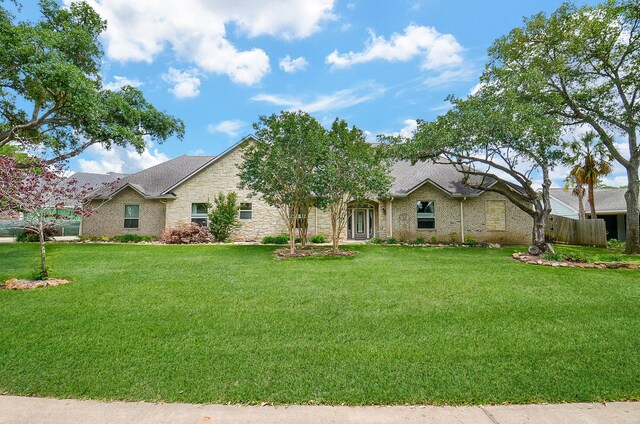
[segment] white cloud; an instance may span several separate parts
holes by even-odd
[[[195,69],[190,69],[183,71],[170,67],[167,73],[162,75],[163,80],[168,83],[173,84],[173,86],[169,91],[177,98],[189,98],[198,96],[200,92],[199,89],[201,82],[199,77],[200,73]]]
[[[417,120],[413,119],[405,119],[404,122],[405,126],[400,130],[399,135],[406,138],[411,137],[417,128]]]
[[[261,102],[265,102],[288,108],[290,110],[302,110],[311,113],[345,109],[359,104],[371,101],[379,97],[386,92],[386,88],[373,84],[369,84],[364,86],[340,90],[330,94],[318,96],[314,99],[306,102],[298,98],[269,94],[260,94],[252,97],[251,100]]]
[[[473,69],[468,67],[464,67],[459,69],[447,69],[434,76],[426,77],[423,83],[426,87],[434,89],[447,86],[456,83],[461,82],[470,81],[477,77],[476,71]]]
[[[153,142],[147,138],[145,148],[142,154],[138,154],[132,147],[126,148],[115,146],[108,150],[100,145],[93,145],[86,149],[78,160],[79,167],[82,172],[99,173],[103,174],[108,172],[125,173],[133,173],[159,164],[170,159],[166,155],[158,150]]]
[[[463,60],[461,54],[463,49],[452,34],[441,34],[433,27],[420,26],[412,24],[406,27],[403,34],[395,33],[387,41],[383,36],[378,36],[372,31],[363,51],[341,54],[336,50],[326,57],[326,61],[333,68],[347,68],[353,65],[377,60],[396,61],[407,61],[419,56],[423,57],[421,68],[427,70],[438,70],[462,64]]]
[[[227,135],[232,138],[236,138],[240,135],[243,128],[246,127],[246,122],[239,120],[226,120],[216,124],[210,124],[206,129],[211,133],[223,133]]]
[[[289,73],[293,73],[305,70],[309,64],[303,56],[293,59],[288,55],[279,61],[279,66],[284,72]]]
[[[114,76],[113,81],[106,84],[104,84],[104,89],[110,90],[112,91],[116,91],[123,87],[128,85],[134,87],[139,87],[143,85],[143,83],[136,79],[129,79],[128,77],[120,76]]]
[[[151,62],[166,49],[173,51],[178,59],[186,61],[207,72],[226,75],[234,82],[249,85],[257,84],[270,69],[269,58],[262,49],[254,48],[240,50],[228,39],[226,29],[229,24],[238,29],[239,35],[254,37],[267,35],[289,40],[304,38],[318,31],[324,21],[336,19],[333,14],[334,0],[248,0],[226,1],[188,0],[89,0],[89,4],[97,10],[109,23],[103,36],[107,57],[117,61],[142,61]],[[68,4],[75,0],[63,0]]]

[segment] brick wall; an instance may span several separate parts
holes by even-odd
[[[97,209],[96,213],[82,220],[81,235],[86,237],[97,236],[106,236],[110,237],[130,233],[142,235],[149,235],[159,237],[164,229],[165,221],[165,203],[159,200],[151,200],[145,199],[134,190],[127,188],[116,195],[112,200],[106,202],[98,201],[92,202],[91,206]],[[139,205],[139,228],[135,229],[124,229],[124,213],[125,205],[135,205]]]

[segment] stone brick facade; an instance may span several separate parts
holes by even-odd
[[[486,192],[477,197],[455,198],[449,196],[429,183],[426,183],[406,197],[385,202],[386,215],[381,222],[380,233],[385,237],[390,236],[389,221],[393,219],[393,237],[402,240],[414,240],[418,236],[422,237],[428,242],[436,238],[439,242],[462,241],[462,233],[466,239],[472,238],[479,242],[492,242],[506,244],[527,244],[531,242],[532,218],[499,194],[490,192]],[[417,229],[417,201],[435,201],[435,229]]]
[[[146,199],[134,190],[130,188],[125,188],[112,199],[105,202],[101,200],[92,202],[91,206],[97,209],[95,214],[83,219],[82,223],[81,234],[86,237],[97,236],[104,236],[111,237],[131,233],[141,235],[160,236],[165,227],[165,201]],[[124,228],[124,213],[125,205],[139,205],[139,225],[137,229]]]
[[[130,188],[125,189],[111,200],[100,205],[97,214],[83,220],[82,231],[83,236],[112,236],[128,233],[159,236],[165,228],[191,223],[192,203],[208,203],[219,193],[237,192],[238,203],[252,203],[252,219],[242,219],[240,227],[232,235],[235,241],[260,241],[262,237],[286,232],[286,226],[277,209],[266,204],[259,195],[251,197],[250,192],[239,188],[238,164],[242,161],[242,144],[239,144],[211,164],[170,190],[177,198],[170,200],[148,200]],[[496,193],[486,192],[477,197],[458,198],[450,196],[432,184],[427,182],[406,197],[399,197],[371,202],[375,219],[373,235],[383,238],[393,237],[410,242],[420,236],[429,242],[435,239],[441,242],[460,241],[464,238],[507,244],[529,244],[531,237],[532,219],[502,196]],[[330,213],[314,209],[309,212],[309,236],[320,232],[329,238],[331,234]],[[417,201],[435,201],[435,229],[417,229]],[[124,229],[124,208],[126,204],[140,204],[140,224],[138,229]],[[340,238],[347,239],[347,225]]]

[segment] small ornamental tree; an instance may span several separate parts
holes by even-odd
[[[130,86],[114,90],[104,89],[101,73],[103,51],[98,38],[106,27],[106,22],[85,2],[72,2],[67,9],[53,0],[39,0],[42,20],[21,22],[16,20],[9,10],[0,1],[0,119],[0,152],[6,146],[17,146],[26,151],[44,151],[49,164],[65,160],[77,155],[91,145],[98,144],[108,149],[114,146],[133,146],[139,153],[145,149],[145,136],[161,142],[174,135],[181,139],[184,134],[184,125],[182,121],[159,111],[145,99],[140,90]]]
[[[213,199],[213,207],[209,215],[209,228],[212,235],[216,242],[225,242],[230,239],[232,231],[240,226],[238,217],[239,209],[237,202],[237,194],[234,192],[230,192],[226,195],[221,192]]]
[[[320,193],[324,200],[331,219],[333,251],[339,251],[339,238],[347,223],[349,204],[362,202],[372,195],[382,196],[387,193],[391,183],[389,175],[389,164],[383,153],[383,146],[374,147],[367,143],[363,131],[355,127],[349,127],[345,120],[336,119],[333,123],[328,135],[328,144],[321,172],[322,186]]]
[[[289,235],[290,252],[295,252],[296,227],[303,247],[306,243],[307,213],[314,206],[321,206],[321,199],[316,194],[321,191],[320,169],[326,142],[326,130],[309,114],[301,111],[293,112],[284,111],[277,115],[261,116],[258,122],[254,124],[257,140],[244,148],[243,163],[239,165],[240,187],[251,190],[253,195],[260,195],[267,204],[276,208],[286,225]]]
[[[90,216],[94,210],[88,206],[89,197],[95,191],[97,187],[79,186],[77,181],[72,178],[65,178],[61,167],[54,165],[50,165],[39,159],[33,159],[26,163],[17,163],[15,159],[8,156],[0,155],[0,211],[16,211],[23,214],[24,229],[38,234],[40,246],[40,253],[41,263],[39,277],[45,280],[48,276],[45,245],[46,239],[45,235],[64,222],[75,219],[79,216]],[[61,209],[65,210],[73,213],[62,213]]]
[[[547,251],[550,247],[545,241],[545,230],[546,220],[551,211],[549,188],[551,184],[550,171],[563,160],[564,154],[560,138],[560,123],[555,119],[545,114],[545,108],[538,104],[522,101],[517,93],[491,86],[484,86],[478,94],[462,99],[449,98],[454,108],[432,122],[418,121],[418,127],[410,141],[398,145],[399,155],[412,161],[427,160],[451,164],[464,174],[466,183],[471,187],[501,194],[533,218],[532,245],[529,250],[536,254]],[[540,177],[542,181],[540,190],[535,188],[533,181]]]

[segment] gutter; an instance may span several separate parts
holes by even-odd
[[[393,203],[394,197],[390,197],[389,210],[390,224],[389,229],[390,227],[390,237],[393,237]]]
[[[465,200],[466,202],[466,197],[462,197],[460,201],[460,222],[461,238],[461,242],[465,242],[464,223],[464,209],[463,205]]]

